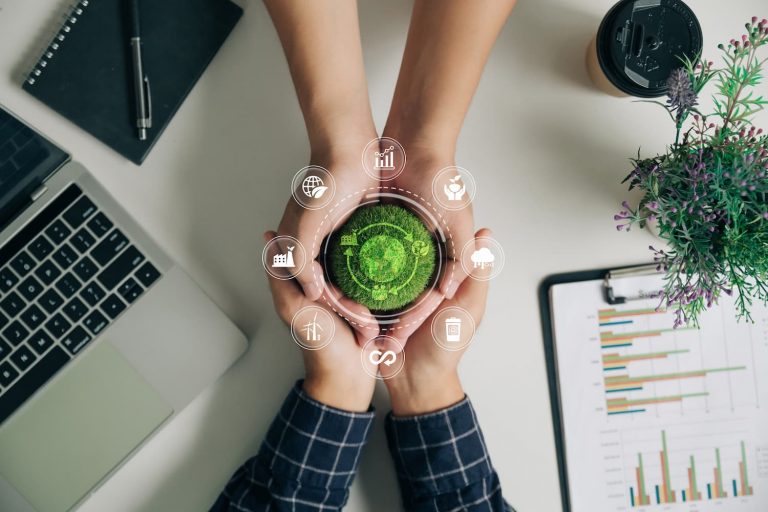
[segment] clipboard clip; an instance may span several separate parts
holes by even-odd
[[[606,273],[603,284],[605,300],[611,305],[624,304],[630,301],[658,298],[663,288],[663,272],[657,269],[657,263],[610,270]],[[647,277],[657,277],[657,279],[650,280],[640,279]]]

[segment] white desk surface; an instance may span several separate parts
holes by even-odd
[[[145,162],[138,168],[22,91],[20,72],[33,64],[35,51],[50,32],[51,24],[67,2],[60,0],[0,1],[0,102],[46,133],[88,167],[155,238],[176,258],[249,336],[251,349],[220,381],[202,395],[87,501],[82,511],[205,511],[234,470],[255,451],[289,387],[303,374],[299,351],[273,311],[260,260],[262,231],[276,227],[289,194],[290,177],[308,161],[308,146],[303,123],[278,39],[261,1],[248,1],[243,18]],[[641,146],[646,155],[662,150],[672,136],[672,127],[661,108],[603,95],[592,88],[583,65],[586,46],[613,0],[520,0],[495,48],[465,124],[458,148],[457,163],[471,170],[479,185],[474,209],[478,226],[490,226],[506,250],[506,268],[492,285],[488,309],[480,332],[461,367],[464,385],[476,408],[507,499],[522,512],[561,511],[556,462],[536,291],[540,280],[553,273],[647,261],[651,236],[645,232],[617,233],[612,217],[627,194],[620,182],[629,170],[628,160]],[[411,2],[360,0],[364,50],[375,119],[380,129],[385,121],[403,49]],[[388,409],[386,393],[380,386],[374,399],[379,412],[374,436],[364,455],[347,509],[354,512],[399,510],[399,496],[381,422]],[[763,0],[740,0],[727,5],[692,0],[703,26],[707,56],[716,57],[716,44],[743,32],[743,23],[754,14],[768,16]]]

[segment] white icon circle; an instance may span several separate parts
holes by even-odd
[[[474,319],[468,311],[458,306],[450,306],[440,310],[434,314],[431,325],[431,333],[436,344],[445,350],[450,351],[457,351],[466,349],[471,343],[474,338],[476,326]]]
[[[316,306],[306,306],[295,313],[291,322],[291,334],[295,342],[302,348],[306,350],[319,350],[325,348],[332,340],[335,333],[335,323],[331,314],[323,308]]]
[[[333,200],[336,190],[335,180],[330,172],[324,168],[319,166],[312,165],[303,168],[294,175],[291,185],[291,192],[294,199],[300,206],[310,210],[317,210],[325,207]]]
[[[389,181],[398,177],[404,171],[407,159],[405,151],[402,145],[396,140],[389,137],[383,137],[378,139],[374,139],[367,144],[364,149],[362,155],[362,165],[364,170],[369,177],[381,181]]]
[[[462,267],[465,273],[471,278],[482,281],[487,281],[493,279],[501,273],[505,262],[505,255],[502,247],[500,243],[491,237],[480,237],[468,241],[462,249],[461,258]]]
[[[476,183],[473,176],[468,170],[461,167],[451,166],[439,170],[432,180],[432,194],[435,201],[444,209],[453,211],[460,210],[470,205],[474,199],[476,194]]]
[[[366,342],[361,351],[361,361],[364,371],[371,377],[381,380],[387,380],[393,378],[401,372],[405,364],[405,358],[404,347],[394,337],[383,335],[379,335]]]
[[[292,279],[302,271],[307,259],[306,252],[303,246],[295,237],[280,235],[270,240],[265,246],[262,252],[262,262],[265,269],[269,275],[277,279],[285,280]]]

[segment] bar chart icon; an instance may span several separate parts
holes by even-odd
[[[382,152],[375,152],[374,169],[377,170],[395,170],[394,159],[394,146],[389,146],[391,147],[387,148]]]

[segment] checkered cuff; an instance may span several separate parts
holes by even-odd
[[[482,510],[503,511],[512,509],[503,500],[498,478],[492,466],[485,442],[470,400],[466,398],[456,405],[435,413],[412,417],[396,417],[390,414],[387,419],[386,427],[390,450],[394,459],[406,510],[442,511],[457,510]]]
[[[300,380],[290,392],[277,416],[270,427],[258,454],[243,465],[234,475],[212,510],[266,510],[272,507],[286,506],[295,511],[313,510],[338,510],[346,503],[350,486],[357,470],[360,454],[368,439],[375,412],[353,413],[333,408],[314,400],[303,392]]]
[[[360,453],[367,441],[375,412],[354,413],[332,408],[309,397],[302,389],[303,381],[299,381],[292,390],[270,428],[257,456],[262,465],[269,467],[276,478],[296,480],[303,485],[333,489],[345,489],[349,487],[358,467]]]

